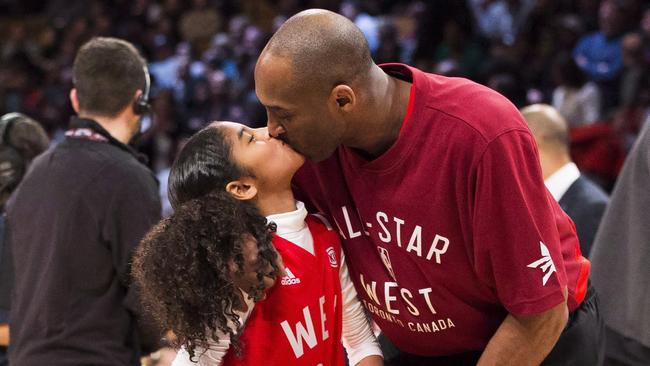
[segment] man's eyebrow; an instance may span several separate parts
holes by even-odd
[[[284,108],[279,106],[267,106],[268,109],[273,111],[276,112],[284,112],[288,110]]]
[[[242,139],[245,128],[246,127],[242,127],[238,133],[238,140],[241,140]]]

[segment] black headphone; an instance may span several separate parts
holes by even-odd
[[[11,191],[17,186],[25,172],[26,161],[11,143],[9,139],[9,134],[11,129],[18,120],[28,118],[22,114],[14,112],[3,115],[0,119],[0,192],[7,190]]]
[[[142,94],[138,98],[134,103],[133,109],[135,114],[140,115],[146,114],[150,112],[151,106],[149,102],[150,86],[150,76],[146,63],[143,67],[143,71],[145,79],[145,87]]]
[[[11,112],[13,113],[8,113],[2,116],[0,120],[0,144],[4,145],[11,146],[8,138],[9,132],[16,120],[21,119],[19,118],[24,118],[24,115],[16,112]]]

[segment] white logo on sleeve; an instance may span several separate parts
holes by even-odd
[[[288,267],[285,267],[285,269],[287,274],[288,275],[283,277],[281,281],[281,285],[293,285],[301,283],[300,279],[295,276],[294,275]]]
[[[539,259],[527,265],[527,267],[532,268],[540,268],[545,274],[542,281],[544,286],[545,286],[552,273],[556,272],[556,268],[550,255],[550,252],[543,242],[540,241],[540,246],[542,257]]]

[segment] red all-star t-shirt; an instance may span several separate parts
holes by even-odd
[[[388,64],[381,67],[389,74],[413,83],[410,106],[398,139],[388,151],[372,161],[367,161],[350,148],[341,147],[323,163],[306,163],[293,181],[301,198],[333,218],[339,229],[352,278],[364,306],[383,331],[398,348],[410,353],[435,356],[483,349],[508,313],[520,315],[541,313],[561,303],[564,287],[568,287],[568,303],[570,310],[577,308],[585,296],[590,263],[581,255],[574,225],[544,187],[535,141],[517,109],[504,97],[485,87],[464,79],[431,75],[401,64]]]

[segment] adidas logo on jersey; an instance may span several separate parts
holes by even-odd
[[[284,269],[287,271],[287,276],[282,277],[281,284],[284,285],[293,285],[298,284],[301,282],[299,278],[295,277],[295,276],[288,267]]]

